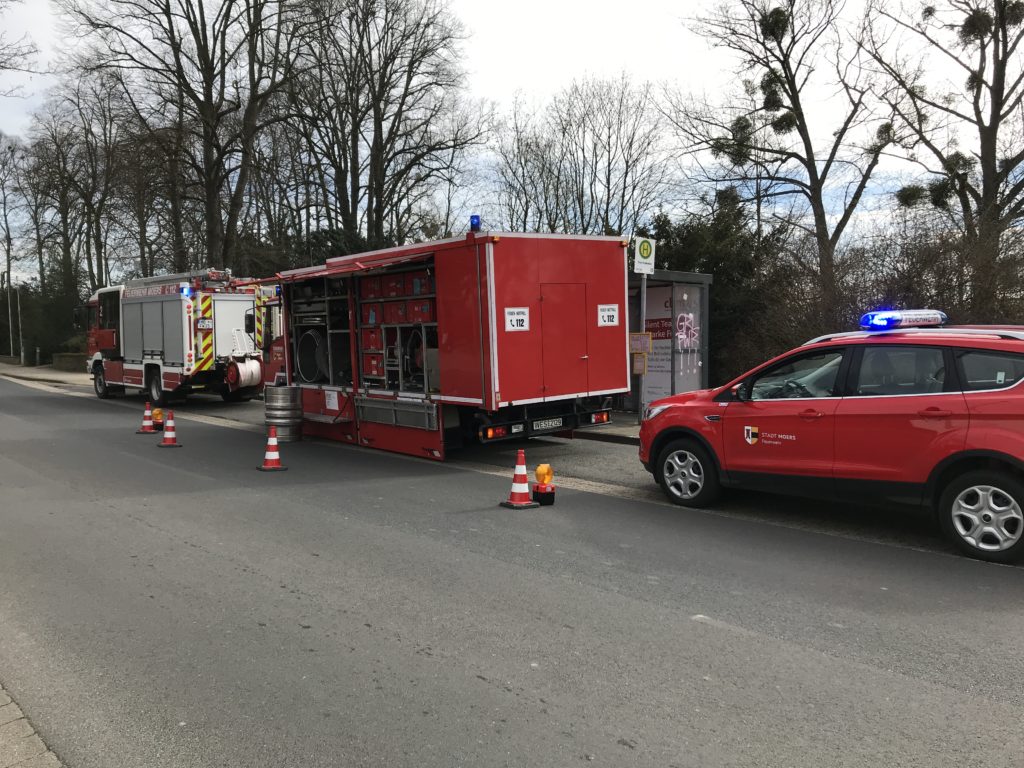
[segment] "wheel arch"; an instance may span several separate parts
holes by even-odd
[[[926,484],[925,501],[935,510],[938,506],[939,499],[945,486],[954,478],[966,472],[982,469],[990,469],[1007,471],[1024,481],[1024,461],[1008,454],[990,450],[968,450],[947,457],[934,468]]]
[[[650,453],[651,464],[655,478],[659,479],[660,468],[658,460],[661,452],[668,443],[678,439],[690,439],[698,443],[711,456],[720,479],[725,479],[725,474],[717,453],[706,439],[706,438],[696,431],[685,427],[669,427],[658,434],[652,443]]]

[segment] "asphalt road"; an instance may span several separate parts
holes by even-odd
[[[975,562],[943,552],[761,521],[746,514],[706,514],[640,500],[563,490],[551,510],[512,512],[495,506],[508,492],[509,478],[316,441],[284,446],[285,474],[257,473],[264,445],[258,433],[184,419],[178,423],[180,450],[158,450],[153,437],[135,435],[139,413],[123,403],[50,393],[0,381],[0,681],[67,766],[570,766],[1024,766],[1024,570]]]

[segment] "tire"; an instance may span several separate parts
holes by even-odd
[[[221,396],[224,402],[234,403],[241,402],[247,402],[252,400],[252,395],[245,392],[247,391],[239,390],[231,391],[225,387],[221,391]]]
[[[717,467],[708,452],[696,441],[684,438],[672,441],[662,449],[654,468],[656,477],[666,495],[673,503],[683,506],[699,508],[710,506],[720,497],[721,489]]]
[[[104,370],[102,364],[94,366],[93,371],[94,390],[96,395],[99,399],[106,399],[110,397],[111,393],[111,388],[106,382]]]
[[[148,387],[150,403],[152,407],[163,407],[166,403],[166,394],[163,389],[159,369],[149,373]]]
[[[1018,477],[1008,472],[997,470],[977,470],[962,474],[948,483],[941,494],[937,511],[940,526],[945,536],[965,555],[990,562],[1013,563],[1024,557],[1024,485]]]

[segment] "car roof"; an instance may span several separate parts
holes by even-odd
[[[805,342],[804,347],[821,345],[832,346],[843,344],[922,344],[997,349],[1019,351],[1024,347],[1024,325],[964,325],[960,326],[898,328],[889,330],[844,332],[824,335]]]

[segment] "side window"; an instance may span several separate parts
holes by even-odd
[[[100,307],[100,327],[103,329],[117,329],[119,322],[119,296],[117,292],[111,291],[100,295],[99,301]]]
[[[761,400],[795,398],[818,398],[834,396],[837,378],[843,356],[843,350],[832,350],[815,354],[804,355],[786,360],[759,374],[751,380],[749,392],[751,400]]]
[[[942,349],[899,345],[889,345],[865,348],[858,373],[854,396],[886,396],[940,393],[944,391],[945,375],[944,353]]]
[[[1024,355],[1008,353],[972,350],[957,353],[964,376],[964,391],[971,391],[999,389],[1011,387],[1024,378]]]

